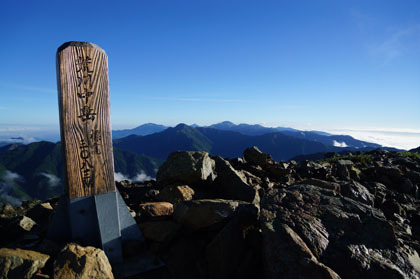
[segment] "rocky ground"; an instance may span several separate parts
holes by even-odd
[[[134,184],[124,181],[116,185],[145,236],[146,244],[143,248],[160,258],[164,265],[160,268],[131,278],[420,278],[420,205],[419,200],[420,174],[420,156],[416,153],[398,153],[378,150],[341,156],[330,154],[323,161],[275,162],[270,155],[261,153],[256,147],[245,150],[242,158],[228,160],[201,152],[174,152],[159,170],[156,180]],[[93,247],[83,247],[75,243],[56,243],[45,238],[49,221],[57,205],[58,198],[45,201],[29,201],[19,207],[3,206],[0,217],[0,278],[114,278],[111,267],[103,251]]]

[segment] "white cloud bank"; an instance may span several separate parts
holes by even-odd
[[[114,176],[115,181],[130,180],[128,181],[135,182],[143,182],[145,181],[155,179],[150,176],[149,176],[143,171],[140,172],[140,173],[131,178],[119,172],[115,172],[114,175]]]
[[[392,147],[409,150],[420,146],[420,130],[396,129],[381,130],[369,129],[332,129],[326,131],[335,134],[342,134],[349,135],[357,139],[364,141],[376,143],[388,147]]]

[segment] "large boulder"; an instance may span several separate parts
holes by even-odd
[[[54,278],[66,279],[81,278],[92,279],[96,278],[113,279],[114,277],[112,272],[112,268],[103,250],[91,246],[85,247],[80,246],[74,243],[70,243],[59,253],[54,264]]]
[[[253,203],[258,205],[260,200],[258,189],[259,191],[259,186],[252,183],[256,179],[247,179],[252,174],[246,174],[242,171],[238,171],[233,168],[229,162],[225,160],[220,157],[214,157],[216,164],[217,177],[214,182],[212,187],[215,191],[216,196],[223,199],[236,200],[240,200]]]
[[[28,250],[18,249],[0,248],[0,278],[3,279],[9,278],[10,279],[16,278],[17,279],[23,278],[28,279],[32,278],[32,276],[42,268],[43,268],[50,257],[49,255],[44,254],[34,251]]]
[[[173,218],[176,222],[185,226],[193,230],[197,230],[203,228],[228,220],[234,216],[239,216],[245,220],[249,219],[251,223],[253,219],[256,220],[259,212],[257,207],[253,204],[240,201],[225,200],[219,199],[206,199],[202,200],[194,200],[181,202],[175,205]]]
[[[263,224],[262,228],[263,232],[263,254],[265,278],[314,278],[337,279],[341,277],[332,270],[332,269],[318,261],[318,260],[300,237],[286,224],[280,224],[275,227],[274,228],[272,223],[267,222]]]
[[[215,164],[207,152],[195,151],[178,151],[171,153],[163,165],[158,170],[156,178],[158,182],[169,184],[173,184],[177,183],[184,184],[197,184],[207,180],[214,180],[215,176],[214,171]]]
[[[391,222],[387,220],[382,212],[365,203],[341,196],[335,191],[311,185],[297,184],[287,188],[271,190],[264,197],[261,203],[261,225],[262,229],[265,273],[268,278],[305,278],[310,273],[316,274],[315,278],[336,278],[336,274],[342,278],[416,278],[418,270],[418,255],[410,248],[400,246],[398,237]]]
[[[259,165],[263,167],[274,163],[274,161],[271,155],[264,153],[263,153],[255,146],[248,148],[243,152],[244,159],[249,163],[255,165]]]
[[[289,167],[289,163],[282,162],[278,163],[273,159],[271,155],[266,153],[262,153],[256,146],[252,146],[254,147],[247,148],[243,153],[244,158],[249,165],[249,168],[253,170],[258,172],[258,168],[264,169],[264,172],[260,172],[261,174],[268,175],[274,178],[281,178],[286,176],[290,174],[291,170]]]

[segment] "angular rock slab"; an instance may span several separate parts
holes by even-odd
[[[418,256],[411,250],[406,251],[400,246],[393,226],[385,217],[381,211],[363,203],[346,197],[341,196],[334,191],[312,185],[302,184],[296,184],[284,189],[272,190],[265,195],[261,205],[261,221],[264,257],[264,266],[266,278],[307,278],[308,274],[315,274],[310,278],[335,278],[337,275],[344,279],[357,278],[417,278]]]

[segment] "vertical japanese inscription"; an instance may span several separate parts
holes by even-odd
[[[78,42],[69,42],[60,47],[57,52],[58,81],[61,135],[66,168],[67,194],[71,197],[78,197],[115,191],[111,132],[109,114],[109,96],[107,58],[105,52],[97,46],[90,43]]]
[[[98,149],[98,145],[96,142],[92,142],[90,136],[95,132],[90,129],[89,121],[93,122],[97,114],[91,106],[88,99],[95,94],[92,88],[92,77],[94,73],[92,69],[92,58],[87,55],[83,55],[77,57],[76,65],[77,83],[76,94],[79,99],[81,109],[78,117],[82,122],[85,127],[80,139],[80,153],[81,166],[80,168],[82,180],[84,188],[91,188],[95,186],[95,169],[92,163],[92,156],[94,156],[95,152],[91,153],[92,148]],[[92,145],[96,143],[96,146]]]

